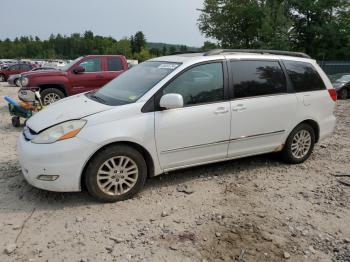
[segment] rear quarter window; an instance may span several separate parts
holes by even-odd
[[[326,87],[323,81],[318,73],[311,63],[295,61],[290,61],[284,60],[283,62],[286,68],[288,74],[292,83],[294,91],[297,92],[301,92],[314,91],[326,89]]]

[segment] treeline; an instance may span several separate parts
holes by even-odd
[[[138,32],[129,38],[124,38],[120,40],[117,40],[111,37],[106,37],[95,35],[91,31],[87,31],[82,34],[76,33],[66,36],[60,34],[54,35],[53,34],[46,40],[41,40],[39,37],[25,36],[20,37],[13,40],[7,39],[0,41],[0,58],[11,58],[15,59],[26,58],[53,59],[72,59],[89,54],[121,54],[130,59],[136,59],[140,61],[146,60],[152,57],[174,53],[179,51],[186,52],[188,47],[184,46],[175,46],[164,45],[160,48],[154,47],[149,47],[145,36],[142,32]]]
[[[227,48],[256,48],[286,50],[306,52],[313,57],[319,59],[350,59],[350,0],[344,0],[249,0],[245,1],[239,0],[205,0],[199,20],[199,27],[202,33],[208,37],[217,39],[220,46]],[[211,48],[214,44],[206,43],[207,47]]]

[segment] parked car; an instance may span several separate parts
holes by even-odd
[[[337,92],[338,98],[341,99],[345,99],[349,98],[350,94],[350,74],[345,74],[347,75],[342,75],[341,77],[337,79],[333,82],[333,86]]]
[[[116,55],[90,55],[88,56],[81,57],[62,67],[61,66],[59,71],[41,71],[33,73],[23,74],[21,80],[22,89],[18,92],[26,92],[26,90],[39,88],[44,105],[48,105],[65,97],[97,89],[101,87],[128,69],[127,61],[124,56]]]
[[[25,179],[34,186],[43,189],[62,192],[79,191],[85,187],[94,198],[102,201],[111,202],[130,198],[142,188],[147,178],[159,175],[165,172],[205,164],[272,152],[278,152],[286,163],[296,164],[304,162],[312,152],[315,144],[331,134],[335,127],[336,118],[333,113],[337,94],[326,75],[314,60],[303,54],[287,52],[248,50],[215,50],[204,54],[178,55],[152,59],[132,68],[100,89],[67,98],[46,108],[29,119],[18,142],[19,157]]]
[[[29,71],[34,68],[34,66],[30,64],[24,63],[16,63],[18,64],[14,64],[5,69],[0,70],[0,82],[2,82],[7,81],[7,80],[11,75],[23,73]]]
[[[21,84],[20,82],[21,74],[14,74],[16,75],[11,75],[7,80],[9,85],[15,85],[19,87]],[[28,73],[33,72],[47,70],[57,70],[56,68],[52,67],[36,67],[29,71],[28,72]]]

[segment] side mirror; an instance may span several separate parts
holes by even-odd
[[[173,93],[169,93],[171,94],[167,94],[161,97],[160,104],[159,104],[161,108],[171,109],[182,108],[184,105],[183,99],[182,95]]]
[[[78,66],[74,68],[73,71],[75,74],[80,74],[85,72],[85,68],[81,66]]]

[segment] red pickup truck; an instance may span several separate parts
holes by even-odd
[[[58,70],[40,71],[22,74],[21,81],[22,87],[19,92],[27,92],[24,90],[39,88],[43,104],[48,105],[65,97],[92,90],[102,87],[110,81],[128,69],[127,61],[125,57],[120,55],[88,55],[77,59]]]

